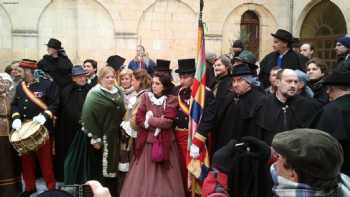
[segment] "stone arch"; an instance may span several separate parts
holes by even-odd
[[[38,27],[38,31],[39,35],[38,40],[39,60],[42,55],[46,53],[46,48],[45,43],[51,38],[56,38],[60,40],[68,55],[73,61],[77,58],[77,45],[78,41],[77,32],[77,19],[76,2],[68,0],[55,0],[50,2],[45,8],[41,14],[39,18]]]
[[[240,29],[241,17],[245,12],[249,11],[253,11],[258,16],[260,24],[260,39],[259,44],[260,48],[259,51],[260,57],[264,57],[264,55],[270,52],[270,48],[272,40],[270,33],[274,32],[278,26],[276,19],[272,13],[264,6],[259,4],[251,3],[244,3],[246,4],[241,4],[233,9],[230,13],[225,20],[222,31],[222,36],[223,36],[221,53],[228,53],[231,45],[232,41],[240,38]]]
[[[90,58],[96,59],[99,63],[100,66],[105,65],[105,62],[108,57],[116,52],[116,46],[114,36],[115,31],[115,27],[113,21],[109,12],[102,4],[97,1],[93,0],[83,0],[78,11],[79,12],[78,16],[78,42],[78,60],[81,64],[85,59]]]
[[[49,38],[54,37],[61,40],[64,48],[73,62],[81,64],[84,59],[89,58],[94,58],[102,65],[107,57],[115,52],[114,29],[113,20],[108,10],[99,2],[95,0],[74,1],[68,0],[54,0],[46,7],[39,18],[38,29],[39,34],[38,47],[40,56],[46,53],[46,48],[45,44]]]
[[[324,0],[311,0],[302,10],[297,19],[297,21],[295,24],[295,35],[300,35],[303,23],[305,19],[312,9],[313,8],[317,5],[323,1]],[[346,1],[332,0],[334,1],[330,1],[337,6],[342,13],[345,19],[345,21],[348,21],[350,19],[350,15],[347,15],[346,9],[348,9],[350,8],[348,4],[344,3],[348,1]],[[349,30],[350,28],[350,23],[348,23],[346,29]]]
[[[308,10],[308,12],[303,14],[303,21],[300,22],[300,26],[299,33],[301,39],[305,42],[312,43],[315,49],[315,55],[323,60],[330,66],[336,63],[337,59],[334,49],[337,37],[347,34],[346,21],[345,16],[338,5],[331,1],[322,0],[316,2],[310,3],[304,8]]]
[[[11,19],[8,14],[6,10],[4,9],[2,5],[0,5],[0,28],[1,26],[0,35],[0,66],[3,67],[13,61],[12,52],[12,36],[11,38],[12,24]]]
[[[181,1],[173,0],[157,0],[146,9],[144,11],[139,21],[137,29],[139,43],[144,45],[152,58],[154,59],[161,58],[172,60],[172,68],[177,66],[176,59],[182,58],[195,57],[197,37],[197,16],[194,10],[189,6]]]

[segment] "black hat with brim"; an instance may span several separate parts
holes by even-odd
[[[178,69],[175,70],[176,73],[181,74],[191,74],[195,73],[196,70],[195,65],[195,59],[191,58],[192,59],[179,59],[178,62]]]
[[[52,39],[49,39],[48,43],[46,44],[48,48],[52,48],[58,50],[62,49],[61,42],[58,40],[54,38],[50,38]]]
[[[88,72],[85,70],[84,70],[83,66],[79,65],[74,65],[76,66],[73,66],[71,74],[71,76],[79,76],[86,75]]]
[[[115,69],[116,70],[118,70],[123,66],[126,59],[118,55],[113,55],[115,56],[111,56],[107,59],[106,64],[107,62],[107,66],[109,66]]]
[[[249,75],[253,75],[255,74],[248,64],[243,64],[245,63],[241,64],[240,64],[233,67],[231,74],[231,76],[240,76]]]
[[[162,59],[158,59],[157,58],[156,63],[155,71],[171,72],[170,66],[170,62],[172,61]]]
[[[277,33],[271,33],[272,36],[278,39],[288,43],[293,43],[294,39],[291,33],[287,31],[282,29],[279,29],[275,32]]]
[[[344,86],[350,86],[350,72],[345,70],[343,71],[335,70],[334,72],[327,77],[325,79],[323,82],[324,85]]]

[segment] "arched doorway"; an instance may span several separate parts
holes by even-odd
[[[337,5],[327,0],[323,0],[312,8],[306,16],[303,22],[301,29],[300,37],[303,42],[308,42],[312,43],[315,47],[316,52],[316,56],[317,56],[326,61],[327,65],[332,66],[336,61],[336,55],[334,50],[336,39],[337,37],[345,35],[347,32],[345,19],[341,11]]]
[[[243,14],[241,18],[240,29],[240,38],[243,42],[247,50],[251,51],[255,54],[258,59],[259,57],[259,53],[260,29],[260,25],[259,18],[255,12],[250,10],[248,10]]]

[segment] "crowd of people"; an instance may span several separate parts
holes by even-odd
[[[280,29],[271,34],[273,52],[268,54],[259,62],[252,52],[244,49],[244,44],[239,39],[233,43],[229,54],[218,55],[214,53],[207,53],[206,58],[207,69],[206,74],[205,104],[202,116],[193,139],[189,141],[190,100],[196,71],[196,63],[193,57],[177,60],[178,67],[173,74],[169,60],[161,59],[151,60],[142,45],[136,46],[136,56],[126,65],[126,59],[118,55],[109,56],[105,65],[98,67],[96,60],[88,59],[81,64],[73,66],[59,40],[52,38],[47,42],[47,53],[39,61],[27,59],[14,62],[0,75],[0,153],[2,160],[0,167],[0,196],[17,196],[28,197],[35,193],[38,174],[45,180],[48,192],[56,192],[59,185],[89,184],[97,197],[111,196],[132,197],[183,197],[192,196],[187,167],[189,159],[200,160],[207,152],[211,159],[211,167],[204,178],[198,181],[202,186],[202,196],[260,197],[277,196],[284,197],[303,196],[307,197],[318,196],[350,196],[350,108],[350,37],[337,38],[335,49],[338,59],[336,65],[327,65],[319,58],[315,57],[315,49],[311,43],[303,43],[298,50],[293,50],[294,38],[290,32]],[[175,84],[172,76],[176,73],[179,77],[179,84]],[[94,191],[98,184],[98,191],[104,190],[101,196]],[[86,182],[90,180],[99,182]]]

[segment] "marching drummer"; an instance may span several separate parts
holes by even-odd
[[[36,61],[32,60],[24,59],[18,65],[24,69],[24,80],[17,85],[15,98],[12,104],[12,127],[15,132],[21,128],[23,123],[28,121],[32,121],[45,126],[51,133],[53,130],[53,116],[58,106],[59,100],[57,87],[53,82],[49,76],[40,70],[36,70],[37,66]],[[47,140],[44,144],[40,145],[36,151],[21,155],[21,163],[23,178],[25,186],[25,190],[20,196],[29,196],[36,191],[35,161],[35,157],[38,159],[43,177],[46,183],[48,190],[55,190],[56,182],[53,171],[51,147],[50,140]]]

